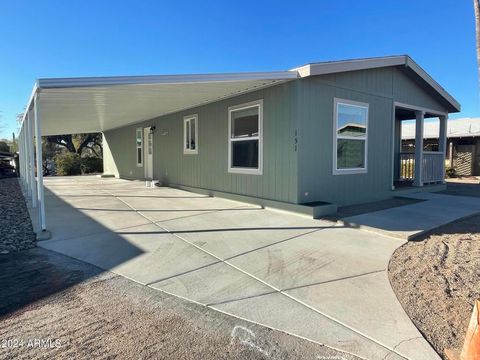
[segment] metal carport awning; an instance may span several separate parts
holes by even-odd
[[[173,75],[126,77],[73,78],[69,79],[38,79],[37,84],[37,101],[41,111],[41,127],[42,135],[55,135],[85,132],[98,132],[120,127],[167,114],[270,86],[277,83],[297,78],[297,71],[282,71],[279,72],[193,75]]]
[[[139,76],[40,79],[36,81],[32,94],[27,104],[19,134],[19,146],[21,182],[27,196],[31,198],[32,208],[38,208],[40,231],[46,232],[43,179],[42,171],[38,171],[35,177],[35,168],[42,169],[42,150],[41,141],[35,141],[42,136],[94,132],[100,132],[133,124],[156,117],[246,93],[298,78],[298,71],[290,71],[210,74]]]

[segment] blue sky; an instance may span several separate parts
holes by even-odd
[[[476,67],[473,6],[470,0],[375,0],[351,1],[325,0],[293,2],[239,1],[232,2],[184,1],[102,1],[85,0],[49,1],[0,0],[0,111],[5,128],[0,131],[0,137],[9,137],[16,127],[15,115],[23,110],[36,78],[51,77],[89,76],[285,70],[308,62],[400,54],[409,54],[462,104],[462,114],[452,114],[451,118],[480,116]]]

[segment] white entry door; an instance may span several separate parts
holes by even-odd
[[[153,135],[150,130],[150,127],[144,129],[144,163],[145,179],[153,179]]]

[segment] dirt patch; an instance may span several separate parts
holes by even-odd
[[[353,360],[357,358],[293,336],[244,321],[158,291],[68,257],[39,248],[0,257],[0,336],[0,359],[235,359],[320,359]]]
[[[477,215],[442,227],[414,242],[410,242],[397,249],[391,259],[389,267],[389,275],[392,286],[401,304],[414,323],[439,354],[443,355],[443,349],[448,348],[461,348],[475,300],[480,297],[480,216]]]

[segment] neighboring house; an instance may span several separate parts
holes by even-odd
[[[447,166],[453,167],[458,175],[469,176],[473,175],[480,176],[480,118],[462,118],[448,120],[447,136],[446,161]],[[431,151],[438,151],[439,135],[439,123],[438,122],[426,122],[424,125],[424,150]],[[402,125],[402,153],[414,152],[415,146],[415,125],[412,123]]]
[[[311,208],[320,210],[315,215],[333,210],[328,204],[343,205],[386,199],[396,195],[395,188],[400,166],[401,121],[417,117],[420,124],[424,118],[439,117],[444,125],[448,114],[460,111],[460,104],[408,56],[387,57],[308,64],[292,70],[276,72],[93,78],[41,79],[37,81],[24,122],[34,118],[35,107],[41,119],[40,128],[43,135],[86,132],[104,132],[104,173],[128,179],[155,179],[166,185],[273,206],[295,209]],[[416,157],[428,165],[415,170],[413,185],[444,183],[443,152],[424,154],[419,147]]]

